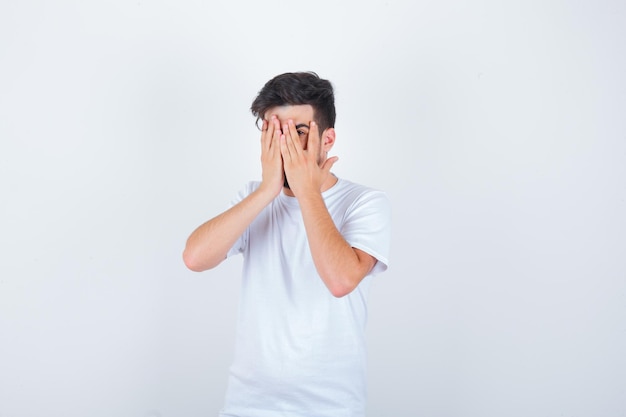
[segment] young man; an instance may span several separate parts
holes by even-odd
[[[193,271],[203,271],[214,267],[227,257],[241,253],[244,257],[243,276],[234,362],[231,368],[226,399],[220,417],[364,417],[366,397],[366,358],[364,330],[367,312],[366,299],[371,277],[387,268],[390,239],[390,205],[384,193],[335,177],[330,171],[337,158],[327,156],[336,139],[333,85],[313,73],[287,73],[275,77],[262,88],[251,107],[252,112],[262,124],[261,145],[262,181],[249,183],[239,194],[229,209],[198,227],[189,237],[183,256],[185,264]]]

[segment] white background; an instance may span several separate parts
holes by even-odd
[[[313,70],[335,84],[338,113],[335,174],[388,192],[394,208],[391,268],[375,280],[370,296],[369,347],[369,417],[414,416],[626,416],[626,4],[622,1],[312,1],[148,1],[1,1],[0,14],[0,417],[215,417],[222,403],[232,353],[241,261],[238,257],[200,275],[186,270],[180,258],[186,237],[196,226],[224,209],[247,180],[260,178],[258,134],[248,107],[266,80],[285,71]]]

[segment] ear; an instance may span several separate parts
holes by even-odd
[[[333,146],[335,142],[336,137],[336,133],[334,128],[328,128],[322,133],[321,138],[321,147],[322,151],[328,153]]]

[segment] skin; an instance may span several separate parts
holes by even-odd
[[[336,297],[342,297],[350,293],[371,270],[377,261],[374,257],[349,245],[337,229],[325,205],[322,194],[338,181],[329,171],[339,158],[335,157],[328,158],[328,154],[335,141],[335,129],[329,128],[320,133],[314,118],[313,108],[309,105],[288,105],[269,109],[263,123],[261,138],[261,152],[262,178],[261,185],[241,202],[198,227],[189,237],[183,255],[184,262],[189,269],[198,272],[213,268],[224,260],[228,251],[258,214],[282,191],[287,196],[298,199],[313,260],[319,275],[331,293]],[[285,187],[285,175],[290,187]]]

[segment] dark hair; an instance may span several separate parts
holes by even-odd
[[[259,120],[263,119],[267,111],[273,107],[285,105],[312,105],[315,121],[318,125],[320,133],[326,129],[334,126],[336,115],[335,111],[333,87],[329,81],[321,78],[314,72],[297,72],[278,75],[266,83],[253,102],[250,109],[256,119],[257,127]]]

